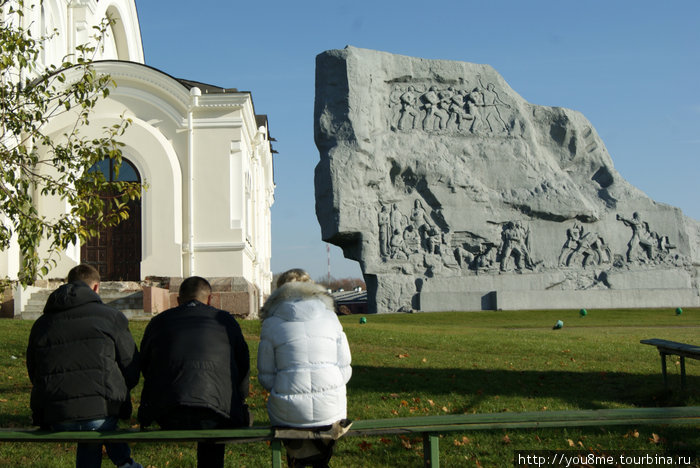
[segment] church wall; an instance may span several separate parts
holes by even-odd
[[[94,60],[117,59],[143,63],[144,59],[136,8],[133,0],[111,0],[75,2],[70,6],[67,0],[44,0],[41,5],[26,3],[25,8],[25,25],[29,26],[34,37],[49,36],[55,29],[60,32],[49,40],[40,59],[44,63],[59,64],[66,55],[75,53],[75,46],[92,42],[95,32],[91,27],[100,23],[108,15],[116,21],[109,29],[104,45],[97,52]]]
[[[3,251],[0,251],[0,275],[5,277],[16,278],[19,272],[20,256],[19,246],[15,242],[11,242],[9,248]]]
[[[230,137],[224,129],[198,129],[195,134],[195,155],[194,159],[195,173],[195,243],[211,243],[242,242],[240,230],[231,228],[237,225],[239,220],[232,218],[232,193],[240,189],[236,183],[241,168],[232,165],[230,154]]]
[[[137,169],[148,188],[142,193],[141,210],[142,244],[141,279],[151,276],[179,279],[190,275],[189,222],[188,190],[189,186],[188,161],[190,137],[188,130],[188,113],[192,111],[194,162],[194,273],[234,285],[227,291],[220,291],[221,305],[249,303],[251,311],[258,306],[263,296],[269,294],[270,270],[270,207],[273,198],[272,161],[266,127],[258,128],[250,92],[205,93],[198,97],[172,77],[153,69],[113,59],[143,63],[143,52],[134,0],[84,0],[69,8],[66,0],[45,0],[43,16],[40,9],[27,10],[27,21],[34,25],[34,36],[58,28],[62,33],[51,41],[43,60],[55,63],[81,43],[86,43],[93,27],[108,13],[117,20],[109,32],[103,53],[97,56],[95,66],[99,72],[110,74],[118,84],[107,99],[101,100],[91,114],[89,130],[82,136],[101,135],[103,127],[118,123],[122,115],[132,119],[132,124],[119,140],[124,143],[123,154]],[[61,278],[80,261],[80,245],[74,245],[61,254],[56,267],[49,273],[48,278]],[[0,272],[15,278],[20,261],[18,249],[14,247],[0,254]],[[63,201],[42,196],[37,202],[40,212],[52,216],[62,216],[69,210]],[[51,122],[47,131],[58,136],[73,123],[68,114]]]
[[[141,37],[138,19],[136,9],[133,1],[125,0],[116,0],[106,1],[102,0],[97,5],[94,17],[96,22],[108,16],[115,21],[111,27],[108,35],[110,40],[113,41],[116,47],[116,55],[110,56],[103,56],[102,59],[111,58],[130,61],[140,63],[144,63],[144,56],[141,41]]]
[[[121,139],[126,145],[125,155],[134,163],[141,174],[143,180],[148,183],[148,189],[142,193],[142,251],[141,274],[142,279],[148,276],[178,276],[182,274],[182,250],[183,236],[181,228],[182,224],[182,181],[181,169],[174,149],[162,134],[143,121],[135,119],[133,124]]]

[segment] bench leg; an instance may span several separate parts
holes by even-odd
[[[273,439],[270,443],[271,452],[272,460],[272,468],[282,468],[282,458],[281,454],[282,448],[282,444],[281,440],[277,439]]]
[[[680,356],[680,360],[681,380],[681,387],[685,389],[686,383],[686,375],[685,362],[685,358],[684,356]]]
[[[660,351],[662,369],[662,373],[664,382],[664,389],[668,389],[667,368],[666,358],[666,354]]]
[[[424,465],[426,467],[435,468],[439,468],[439,434],[434,434],[424,433],[423,436]]]

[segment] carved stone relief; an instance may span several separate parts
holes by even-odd
[[[433,220],[433,211],[428,212],[420,199],[415,199],[410,215],[404,215],[396,203],[390,205],[381,205],[378,215],[378,237],[380,258],[386,263],[406,262],[406,260],[420,258],[416,263],[424,267],[426,276],[432,276],[445,268],[457,273],[464,271],[488,271],[535,270],[539,263],[532,260],[530,242],[531,230],[521,221],[512,221],[501,224],[500,241],[479,238],[464,232],[452,232],[447,228],[442,228]],[[590,246],[576,246],[583,261],[591,262],[598,246],[591,236]],[[600,257],[595,255],[595,262],[601,262]],[[609,251],[605,258],[609,261]]]
[[[421,130],[427,132],[446,132],[469,133],[479,135],[509,135],[512,127],[512,106],[501,98],[493,83],[484,84],[477,74],[478,85],[471,87],[465,82],[459,87],[452,86],[440,87],[433,85],[423,89],[420,85],[395,85],[391,98],[392,124],[400,131]]]
[[[627,244],[627,253],[615,256],[603,237],[597,232],[586,229],[583,224],[577,221],[566,230],[566,239],[552,265],[533,259],[531,243],[531,227],[520,219],[498,224],[501,230],[491,238],[484,238],[467,232],[451,231],[449,226],[440,227],[435,211],[427,208],[421,199],[415,198],[410,213],[403,214],[397,203],[381,205],[377,216],[378,228],[379,256],[385,264],[399,265],[402,272],[424,274],[428,277],[446,273],[455,274],[535,271],[541,268],[567,267],[576,269],[599,266],[653,264],[676,264],[680,257],[671,253],[677,247],[669,241],[669,237],[650,230],[648,224],[635,212],[629,220],[618,214],[616,219],[632,229],[632,236]]]
[[[610,249],[606,244],[604,239],[598,233],[592,232],[584,232],[584,228],[579,222],[575,222],[573,226],[566,231],[567,239],[562,247],[559,257],[558,266],[577,267],[583,267],[600,265],[605,264],[611,264],[613,260]]]
[[[500,259],[500,271],[506,271],[510,270],[509,264],[511,257],[514,259],[514,268],[517,270],[529,269],[534,270],[536,266],[531,257],[530,252],[530,229],[525,227],[521,221],[512,221],[504,224],[501,234],[502,241],[499,253]]]
[[[676,259],[670,252],[677,247],[671,244],[667,235],[662,235],[654,231],[650,230],[649,224],[643,220],[638,212],[634,212],[631,218],[626,218],[617,213],[616,219],[632,229],[632,236],[627,244],[626,261],[632,264],[659,264]]]

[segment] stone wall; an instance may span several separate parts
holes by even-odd
[[[239,317],[252,319],[258,317],[259,292],[255,285],[240,277],[213,277],[207,279],[210,283],[212,287],[212,297],[211,306],[223,310],[227,311]],[[169,287],[170,307],[177,307],[177,297],[179,288],[184,278],[170,278]]]

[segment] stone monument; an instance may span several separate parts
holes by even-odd
[[[324,240],[342,247],[345,256],[359,262],[368,287],[369,312],[560,308],[699,306],[700,223],[683,215],[679,208],[655,202],[620,177],[598,133],[581,113],[569,109],[532,105],[518,95],[490,65],[423,59],[349,47],[319,54],[316,65],[315,140],[321,157],[315,171],[316,211]]]

